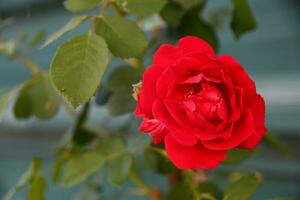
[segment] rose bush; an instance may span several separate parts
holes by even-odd
[[[263,98],[258,94],[254,83],[240,64],[233,58],[227,55],[216,56],[210,45],[199,38],[188,36],[180,40],[178,46],[174,46],[167,44],[161,46],[154,55],[153,64],[144,72],[141,89],[138,95],[138,103],[134,113],[143,119],[140,130],[149,134],[156,144],[164,143],[169,159],[180,169],[212,169],[222,162],[226,157],[227,151],[234,148],[241,148],[252,149],[259,143],[266,131],[265,124],[265,106]]]

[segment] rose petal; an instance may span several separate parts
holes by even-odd
[[[171,135],[167,135],[165,138],[165,143],[166,151],[170,159],[174,165],[178,168],[182,170],[187,169],[212,169],[214,168],[222,162],[226,157],[226,151],[212,151],[206,148],[200,144],[199,143],[193,146],[184,146],[177,142]]]
[[[207,148],[213,150],[226,150],[237,147],[238,146],[250,136],[255,130],[252,114],[249,110],[250,109],[245,109],[245,112],[242,118],[238,121],[236,123],[233,130],[231,137],[227,139],[218,139],[214,140],[202,141],[202,144]]]
[[[140,126],[140,131],[147,133],[152,137],[154,143],[157,144],[163,143],[164,139],[164,138],[168,132],[168,131],[164,125],[159,121],[156,119],[144,119],[141,125]]]
[[[245,103],[247,103],[247,105],[251,105],[254,101],[256,97],[256,89],[255,84],[244,69],[235,59],[230,56],[226,55],[222,55],[222,56],[217,57],[217,59],[223,67],[226,73],[229,75],[232,80],[234,85],[240,87],[245,90],[244,91],[245,97]]]
[[[169,131],[169,134],[172,134],[176,140],[182,144],[189,146],[193,145],[197,143],[197,139],[188,128],[184,128],[179,126],[172,117],[167,110],[163,104],[160,100],[156,100],[153,105],[153,114],[155,118],[162,122],[166,126]]]
[[[152,66],[145,71],[143,76],[143,80],[140,93],[138,95],[138,108],[136,108],[135,113],[136,115],[140,116],[144,116],[148,118],[153,118],[152,111],[152,105],[154,101],[157,97],[156,92],[156,83],[161,74],[161,68]]]
[[[158,65],[162,66],[167,67],[171,65],[177,61],[180,57],[180,53],[178,48],[169,44],[164,44],[163,46],[162,44],[156,52],[153,59],[153,65]]]
[[[260,141],[263,137],[267,130],[265,126],[265,103],[263,99],[259,94],[258,97],[257,103],[253,111],[253,115],[255,124],[255,129],[257,130],[238,147],[242,148],[251,149],[255,148]]]
[[[214,51],[210,45],[208,43],[201,39],[197,37],[193,36],[188,36],[179,40],[178,48],[180,49],[180,50],[184,55],[195,52],[200,53],[205,53],[209,54],[214,55]]]

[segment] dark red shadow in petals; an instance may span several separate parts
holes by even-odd
[[[172,45],[168,44],[161,45],[154,55],[153,61],[153,65],[158,65],[162,66],[167,67],[175,63],[181,56],[180,52],[178,48]]]
[[[165,143],[166,151],[170,159],[176,167],[183,170],[186,169],[213,169],[223,161],[226,157],[226,151],[212,151],[206,148],[200,144],[199,143],[193,146],[184,146],[177,142],[171,135],[167,135],[165,138]]]
[[[232,135],[230,138],[226,139],[219,139],[215,140],[201,141],[204,146],[209,149],[214,150],[226,150],[237,147],[238,146],[250,136],[255,130],[253,118],[252,114],[249,109],[246,108],[242,118],[237,121],[233,129]]]
[[[209,54],[214,55],[214,51],[208,43],[194,36],[188,36],[179,40],[178,45],[178,47],[182,53],[183,54],[185,55],[194,52],[201,53],[205,53]]]
[[[166,126],[169,131],[169,134],[172,134],[175,138],[176,140],[182,144],[189,146],[195,145],[197,143],[197,139],[192,133],[192,131],[189,131],[189,128],[180,127],[174,120],[167,110],[163,104],[160,100],[156,100],[153,105],[153,114],[156,119],[160,121]]]
[[[252,112],[253,112],[254,122],[255,120],[255,130],[257,130],[239,146],[241,148],[252,149],[256,147],[265,134],[267,130],[265,126],[264,119],[265,121],[265,103],[263,99],[260,95],[258,95],[258,99],[256,104]]]
[[[222,55],[218,57],[217,58],[217,59],[223,67],[224,70],[232,80],[234,85],[240,87],[244,89],[245,97],[245,104],[246,102],[249,107],[255,100],[256,96],[256,89],[255,84],[244,69],[233,57],[226,55]]]

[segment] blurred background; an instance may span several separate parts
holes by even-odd
[[[228,25],[221,27],[218,31],[220,42],[220,54],[225,53],[233,56],[244,66],[256,83],[258,91],[265,97],[267,108],[266,120],[268,129],[286,143],[293,152],[293,156],[287,156],[267,150],[239,166],[236,168],[256,170],[263,172],[265,179],[262,185],[253,199],[261,200],[268,199],[274,196],[289,196],[300,197],[300,0],[249,0],[250,4],[258,25],[256,30],[247,34],[238,41],[234,38]],[[47,162],[52,160],[55,145],[71,125],[72,120],[62,111],[53,119],[49,121],[44,121],[33,119],[21,121],[15,120],[10,107],[6,113],[0,125],[0,197],[18,180],[27,167],[31,158],[37,156],[45,157]],[[30,37],[41,31],[49,35],[64,25],[70,18],[72,14],[64,9],[61,1],[53,0],[0,0],[0,17],[11,20],[8,25],[0,30],[7,38],[13,35],[21,40]],[[17,63],[1,55],[0,60],[0,92],[15,86],[31,77],[30,73]],[[27,55],[38,62],[44,69],[48,69],[53,55],[58,46],[69,37],[87,30],[88,24],[85,24],[75,31],[66,35],[47,48],[31,50]],[[93,109],[90,119],[95,127],[100,126],[112,129],[118,124],[125,122],[129,116],[111,117],[105,108],[98,106]],[[63,200],[75,198],[78,188],[64,190],[52,185],[48,189],[47,195],[49,199]],[[230,7],[229,1],[209,0],[205,10],[208,16],[216,10]],[[159,181],[160,177],[149,177],[145,174],[146,178],[153,183],[155,178]],[[172,36],[166,31],[166,41],[172,40]],[[23,199],[21,192],[14,199]],[[228,167],[221,167],[225,172]],[[149,20],[149,26],[154,21]],[[147,31],[147,23],[144,30]]]

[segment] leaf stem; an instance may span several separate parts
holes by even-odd
[[[29,69],[32,73],[32,74],[36,74],[42,71],[40,69],[38,66],[33,60],[26,58],[25,57],[21,55],[16,52],[13,52],[10,56],[10,58],[15,60],[19,63],[23,65]]]

